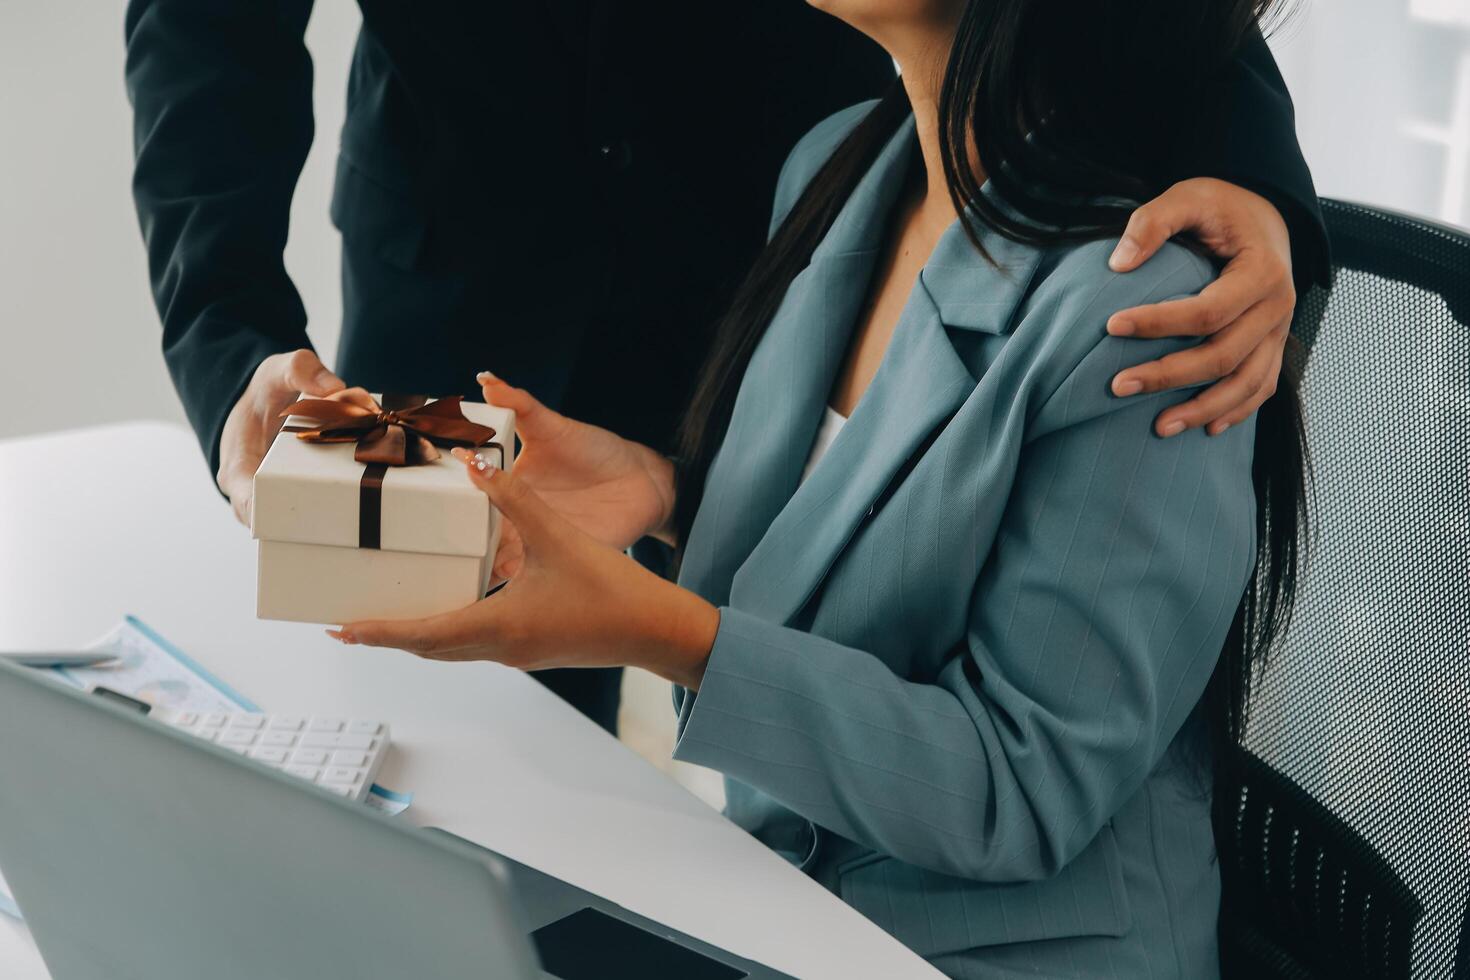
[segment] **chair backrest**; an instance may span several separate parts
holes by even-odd
[[[1227,899],[1222,905],[1220,933],[1225,976],[1232,978],[1292,980],[1373,980],[1410,976],[1413,941],[1424,907],[1394,868],[1351,826],[1295,782],[1243,749],[1220,790],[1233,802],[1216,833]]]
[[[1293,620],[1253,698],[1245,752],[1217,835],[1223,863],[1222,953],[1228,977],[1470,977],[1470,954],[1461,948],[1470,878],[1470,234],[1378,209],[1324,199],[1323,207],[1334,252],[1334,284],[1302,296],[1293,330],[1304,343],[1297,353],[1315,481],[1311,543]]]

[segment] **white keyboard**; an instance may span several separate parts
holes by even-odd
[[[351,721],[339,718],[237,713],[199,713],[154,709],[149,716],[184,731],[358,802],[366,798],[390,745],[388,725],[370,721]]]

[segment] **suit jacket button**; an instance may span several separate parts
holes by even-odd
[[[627,140],[608,141],[597,148],[597,155],[602,164],[610,170],[616,172],[625,170],[631,165],[632,157],[632,147]]]

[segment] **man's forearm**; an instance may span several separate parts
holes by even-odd
[[[261,4],[252,0],[132,0],[126,16],[126,88],[134,109],[135,168],[133,190],[148,255],[152,289],[162,323],[164,358],[213,471],[218,465],[218,439],[226,417],[260,361],[270,354],[306,345],[304,309],[282,263],[291,197],[312,138],[311,63],[302,39],[311,2]]]
[[[1291,98],[1269,49],[1259,33],[1253,30],[1222,82],[1217,118],[1207,120],[1199,140],[1186,145],[1174,163],[1174,181],[1195,177],[1215,177],[1246,188],[1271,201],[1286,222],[1290,233],[1294,272],[1299,288],[1313,281],[1326,282],[1329,266],[1328,242],[1314,184],[1297,139]]]

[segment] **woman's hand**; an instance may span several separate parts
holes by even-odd
[[[1125,396],[1218,380],[1193,398],[1158,415],[1155,432],[1166,437],[1203,424],[1213,436],[1251,416],[1275,391],[1296,300],[1288,227],[1273,204],[1257,194],[1218,179],[1198,178],[1181,182],[1134,212],[1109,264],[1115,271],[1126,272],[1138,266],[1174,235],[1190,231],[1206,248],[1227,262],[1219,278],[1195,297],[1120,311],[1111,317],[1107,328],[1112,335],[1141,337],[1200,336],[1208,338],[1196,347],[1120,372],[1113,380],[1114,395]]]
[[[719,624],[719,610],[698,596],[650,572],[616,548],[594,538],[554,511],[517,471],[508,475],[471,452],[455,450],[472,480],[519,530],[525,554],[518,574],[498,592],[462,610],[420,620],[355,622],[328,633],[344,643],[397,647],[427,658],[452,661],[491,660],[527,670],[561,667],[639,666],[692,689],[698,689]]]
[[[487,371],[477,376],[487,403],[516,411],[517,432],[523,445],[514,467],[517,483],[535,492],[557,514],[599,542],[621,551],[648,534],[673,544],[670,526],[674,497],[672,463],[648,447],[620,437],[607,430],[570,419],[542,405],[528,391],[510,386]],[[517,520],[506,521],[494,569],[499,578],[514,577],[521,565],[523,549]]]

